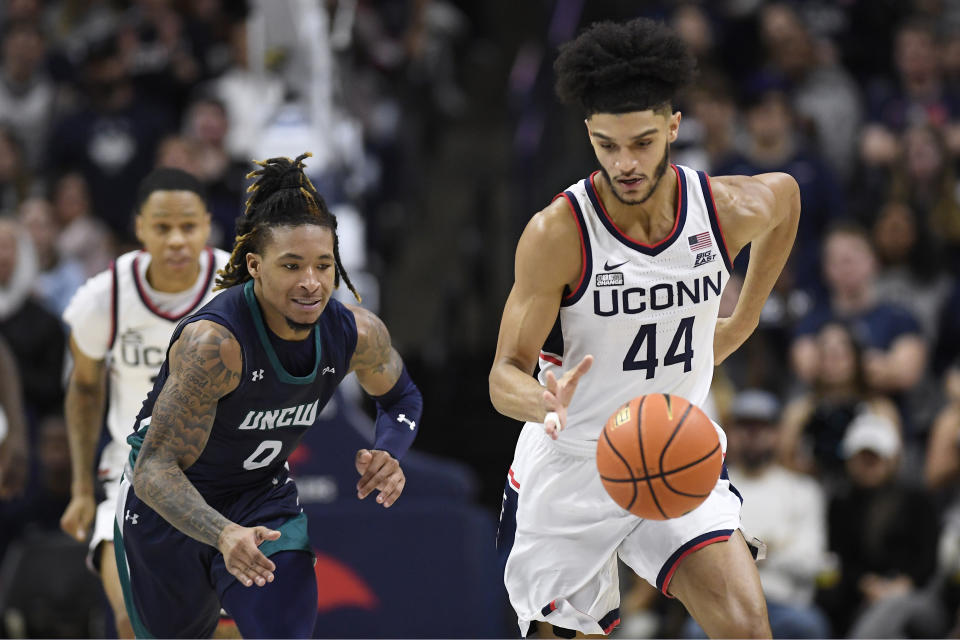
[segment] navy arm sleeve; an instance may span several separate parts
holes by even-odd
[[[410,447],[417,433],[422,412],[422,396],[405,367],[393,388],[385,394],[373,397],[376,403],[378,411],[376,422],[376,440],[373,448],[386,451],[399,460]]]

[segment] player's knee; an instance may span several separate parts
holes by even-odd
[[[764,599],[750,598],[737,598],[728,606],[727,619],[729,637],[746,638],[771,638],[771,633],[766,605]]]

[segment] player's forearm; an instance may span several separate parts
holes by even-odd
[[[177,462],[145,458],[141,454],[135,467],[133,481],[134,489],[138,497],[172,525],[190,537],[217,548],[221,531],[232,522],[210,506],[176,463]]]
[[[71,378],[67,389],[65,405],[65,414],[72,469],[72,491],[74,495],[93,492],[93,480],[92,469],[101,427],[105,395],[104,387],[100,384],[83,384]]]
[[[489,375],[489,389],[491,401],[496,410],[502,414],[520,421],[542,422],[547,412],[543,400],[544,387],[533,377],[514,364],[506,361],[500,361],[495,364]]]

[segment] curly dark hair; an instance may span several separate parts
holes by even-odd
[[[271,228],[283,226],[315,225],[330,228],[334,238],[335,286],[339,286],[341,277],[359,302],[361,298],[349,278],[341,262],[337,232],[337,220],[305,173],[303,160],[313,154],[307,152],[292,160],[285,157],[272,158],[264,161],[255,161],[261,168],[248,173],[247,178],[259,177],[247,190],[252,195],[247,199],[245,211],[237,220],[235,244],[228,263],[218,274],[216,289],[223,289],[246,282],[251,279],[246,263],[246,254],[260,252]]]
[[[573,40],[562,45],[554,65],[557,95],[563,103],[581,108],[587,116],[597,113],[623,113],[671,107],[675,95],[692,81],[696,74],[696,61],[681,38],[663,23],[645,18],[637,18],[624,23],[606,21],[595,23]]]

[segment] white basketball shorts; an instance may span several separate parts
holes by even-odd
[[[498,542],[501,554],[508,553],[503,577],[512,605],[516,611],[521,634],[525,636],[533,619],[587,634],[608,633],[619,623],[618,557],[636,573],[667,595],[673,574],[685,556],[707,544],[727,540],[740,525],[741,498],[727,478],[725,468],[713,491],[699,507],[680,517],[662,521],[640,519],[617,505],[604,490],[596,467],[595,456],[558,451],[539,423],[527,423],[521,432],[507,481]],[[717,427],[724,453],[726,449],[726,435]]]

